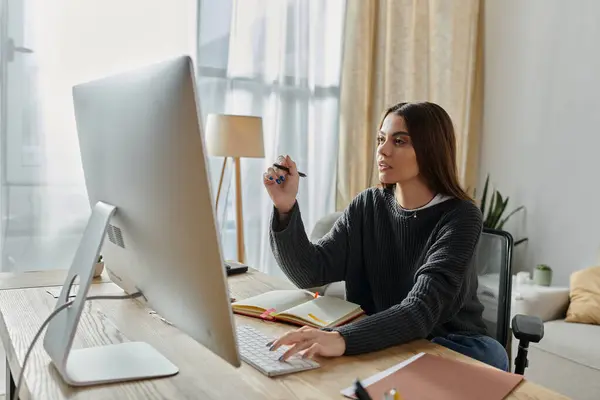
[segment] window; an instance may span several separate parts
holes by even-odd
[[[85,189],[72,108],[71,89],[74,84],[184,53],[196,55],[196,26],[197,2],[193,0],[166,2],[162,0],[88,0],[84,1],[62,0],[0,0],[2,7],[0,23],[0,47],[3,51],[0,66],[0,147],[2,230],[2,271],[34,270],[69,267],[88,218],[90,209]],[[11,51],[10,46],[25,48]]]
[[[160,0],[54,0],[1,0],[0,41],[3,50],[0,65],[0,160],[2,228],[2,271],[13,271],[69,268],[90,212],[83,176],[72,107],[71,88],[75,84],[182,54],[189,54],[196,60],[200,101],[203,118],[210,112],[227,112],[263,116],[266,160],[243,159],[244,209],[247,257],[249,263],[266,271],[276,271],[268,244],[268,219],[271,207],[262,184],[262,172],[279,153],[290,153],[309,177],[302,182],[299,197],[306,227],[334,208],[337,123],[342,25],[345,3],[341,0],[201,0],[179,0],[175,2]],[[224,252],[227,259],[235,256],[235,222],[230,189],[223,194],[228,213],[221,218]],[[221,160],[210,159],[212,179],[215,186],[221,169]]]
[[[335,182],[335,169],[337,161],[338,109],[343,23],[345,2],[340,0],[319,1],[281,0],[202,0],[199,9],[198,87],[203,118],[209,113],[226,113],[263,116],[266,160],[242,159],[244,225],[247,261],[253,266],[271,273],[278,273],[268,243],[268,226],[272,205],[262,185],[262,174],[278,154],[289,154],[309,177],[302,181],[298,198],[305,225],[309,230],[317,219],[334,210]],[[230,193],[227,197],[228,213],[222,216],[223,242],[225,257],[235,258],[235,216],[232,201],[235,197]],[[217,181],[222,160],[212,159],[213,182]]]

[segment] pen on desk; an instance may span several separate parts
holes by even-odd
[[[358,400],[372,400],[372,399],[366,390],[362,385],[358,379],[355,382],[355,394]]]
[[[289,173],[289,168],[279,164],[273,164],[273,166],[277,168],[285,171]],[[303,172],[298,172],[298,175],[301,177],[306,177],[306,174],[302,173]]]

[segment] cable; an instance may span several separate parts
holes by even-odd
[[[47,317],[38,330],[30,344],[24,358],[22,367],[16,382],[15,391],[13,395],[13,400],[18,400],[27,361],[34,346],[42,332],[49,322],[59,313],[73,304],[75,299],[69,301],[57,308]],[[136,292],[136,293],[125,295],[102,295],[86,297],[85,301],[94,300],[132,299],[142,296],[142,292]]]

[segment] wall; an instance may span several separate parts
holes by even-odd
[[[530,240],[516,249],[514,266],[520,270],[531,270],[537,263],[548,263],[555,271],[554,284],[568,284],[570,272],[600,263],[600,46],[597,42],[600,35],[600,1],[590,0],[487,0],[485,8],[485,68],[484,123],[481,147],[480,182],[481,188],[486,174],[490,173],[492,183],[505,195],[510,195],[509,209],[524,204],[527,212],[516,214],[506,227],[517,239],[525,234]]]

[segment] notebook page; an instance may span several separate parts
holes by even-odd
[[[246,306],[257,307],[266,310],[274,308],[276,312],[281,312],[288,309],[313,299],[313,297],[308,291],[300,290],[274,290],[242,300],[234,302],[232,307]]]
[[[360,308],[361,306],[336,297],[326,296],[321,296],[311,301],[301,304],[287,310],[285,313],[293,315],[310,321],[322,326],[326,326],[354,312]]]

